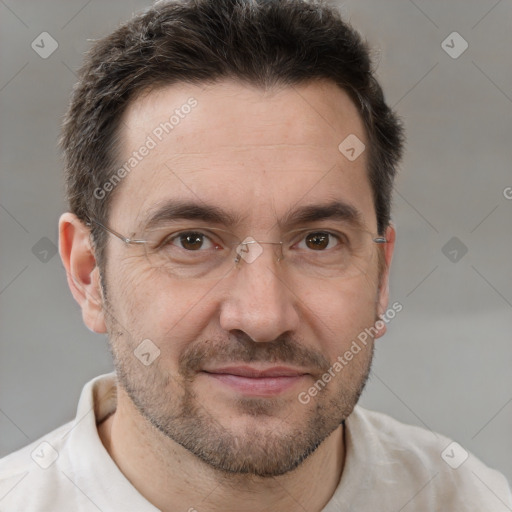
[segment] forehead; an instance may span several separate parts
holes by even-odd
[[[111,220],[117,227],[131,229],[142,224],[156,209],[169,200],[179,199],[217,206],[236,215],[248,223],[274,223],[294,206],[324,204],[334,200],[344,202],[359,211],[369,228],[375,225],[372,195],[366,170],[367,160],[366,150],[354,160],[348,158],[338,147],[346,139],[360,141],[356,150],[361,149],[366,142],[364,126],[355,106],[347,94],[332,82],[318,82],[302,85],[281,87],[266,91],[232,81],[225,81],[207,85],[176,84],[145,93],[131,103],[124,114],[120,132],[120,167],[125,168],[111,207]]]

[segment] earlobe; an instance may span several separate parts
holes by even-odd
[[[391,223],[386,230],[385,235],[387,242],[383,247],[384,255],[384,267],[380,279],[380,286],[377,304],[377,313],[380,319],[382,315],[384,315],[387,309],[389,301],[389,276],[390,268],[394,251],[396,236],[396,232],[394,227]],[[383,321],[379,321],[377,325],[381,327],[375,338],[378,338],[384,335],[386,331],[386,323]]]
[[[74,214],[67,212],[60,217],[59,224],[59,252],[66,271],[67,279],[72,295],[81,307],[83,320],[86,326],[92,331],[98,333],[106,333],[103,306],[103,299],[100,280],[100,275],[90,238],[90,230]]]

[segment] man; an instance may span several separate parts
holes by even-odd
[[[390,222],[391,189],[402,150],[402,130],[372,73],[367,48],[336,11],[322,4],[298,1],[192,0],[159,3],[95,44],[85,61],[65,122],[62,143],[65,152],[70,210],[60,219],[60,251],[73,296],[81,306],[85,325],[94,332],[107,333],[117,374],[102,376],[85,385],[75,420],[0,462],[0,510],[34,511],[341,511],[512,510],[512,498],[506,479],[471,455],[461,462],[461,448],[444,437],[356,406],[370,371],[375,339],[386,333],[386,319],[397,307],[388,305],[388,278],[396,234]],[[458,461],[447,465],[441,454]]]

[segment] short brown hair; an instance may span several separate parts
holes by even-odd
[[[356,105],[364,123],[369,143],[368,174],[372,189],[379,233],[383,233],[389,222],[393,182],[403,145],[403,130],[398,118],[385,102],[381,88],[374,75],[367,45],[355,30],[342,20],[339,12],[322,1],[290,0],[171,0],[157,3],[93,45],[79,72],[79,80],[73,91],[70,106],[65,117],[61,144],[65,154],[67,192],[70,210],[86,223],[91,219],[107,224],[110,203],[115,189],[102,199],[93,193],[113,177],[119,162],[117,138],[121,117],[129,102],[145,90],[178,82],[197,84],[231,78],[264,88],[276,85],[294,85],[325,78],[336,83],[348,93]],[[96,257],[101,269],[104,255],[105,233],[92,224],[92,234],[96,249]]]

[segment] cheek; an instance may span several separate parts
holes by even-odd
[[[304,322],[309,323],[313,331],[312,334],[318,343],[322,343],[324,352],[332,359],[343,353],[357,336],[367,328],[374,325],[376,317],[377,282],[375,276],[360,276],[353,279],[336,282],[325,281],[302,295],[303,310],[305,315]]]
[[[124,262],[113,275],[113,279],[110,280],[109,299],[115,306],[115,314],[119,321],[130,334],[136,344],[144,339],[149,339],[158,346],[162,354],[175,359],[174,355],[181,353],[188,344],[197,339],[206,328],[214,311],[210,291],[215,285],[195,286],[189,283],[172,280],[164,273],[156,269],[147,268],[142,270]]]

